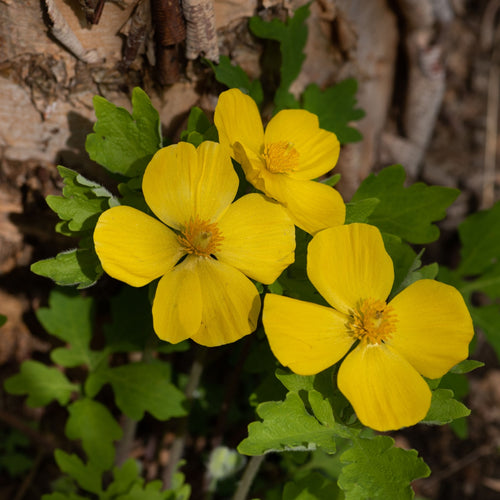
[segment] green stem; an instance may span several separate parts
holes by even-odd
[[[185,444],[188,432],[188,416],[179,419],[177,435],[173,442],[169,452],[169,459],[162,476],[163,488],[166,490],[171,489],[173,477],[178,468],[178,464],[184,452]],[[199,348],[197,352],[190,371],[189,378],[184,391],[188,408],[190,409],[196,388],[197,388],[203,371],[207,349]]]
[[[260,467],[264,459],[265,455],[261,455],[259,456],[254,456],[249,460],[234,496],[233,495],[233,500],[246,500],[248,493]]]

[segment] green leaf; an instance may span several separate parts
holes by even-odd
[[[259,107],[263,100],[263,93],[261,84],[259,80],[250,81],[249,77],[239,65],[232,65],[230,58],[224,55],[220,55],[219,64],[215,65],[210,61],[206,61],[211,67],[214,72],[216,80],[230,88],[236,88],[249,95],[254,99]]]
[[[214,141],[218,141],[218,134],[215,125],[211,123],[203,111],[197,106],[192,107],[188,118],[187,129],[181,133],[180,137],[181,141],[189,142],[197,148],[204,140]]]
[[[46,199],[47,203],[52,210],[57,213],[61,220],[69,221],[68,227],[71,232],[90,230],[95,227],[99,215],[105,210],[109,208],[108,200],[105,198],[97,198],[89,200],[74,198],[67,198],[60,196],[49,195]]]
[[[95,96],[93,100],[97,121],[94,126],[94,133],[88,135],[85,146],[90,158],[112,172],[131,177],[142,175],[147,165],[156,151],[162,147],[161,126],[158,113],[152,105],[146,93],[142,89],[135,87],[132,94],[132,114],[123,108],[118,107],[99,96]]]
[[[281,59],[280,73],[281,77],[280,85],[275,94],[274,101],[276,108],[276,112],[282,109],[289,108],[299,108],[299,103],[289,91],[291,85],[299,75],[305,56],[303,52],[307,39],[307,35],[308,31],[305,22],[309,15],[309,5],[305,4],[294,12],[294,15],[285,23],[277,19],[274,19],[268,22],[263,20],[257,16],[251,18],[249,22],[249,27],[253,34],[260,38],[274,40],[280,43]]]
[[[64,374],[57,369],[52,367],[48,367],[42,363],[32,360],[28,360],[23,362],[19,373],[7,379],[4,384],[4,387],[7,392],[18,395],[28,395],[26,402],[28,406],[35,407],[47,406],[52,400],[56,400],[63,406],[69,402],[72,393],[79,390],[78,386],[70,382]]]
[[[105,492],[102,500],[109,499],[115,499],[118,495],[122,495],[130,491],[134,483],[143,484],[143,480],[139,475],[139,469],[135,459],[130,458],[125,461],[121,467],[113,467],[113,474],[114,480],[108,487]]]
[[[112,467],[115,455],[115,450],[113,442],[121,438],[123,433],[121,428],[106,407],[100,403],[91,399],[82,398],[68,406],[69,417],[66,423],[65,432],[67,437],[74,440],[81,439],[83,448],[87,456],[88,460],[101,470],[107,470]]]
[[[336,134],[338,139],[341,144],[356,142],[362,139],[361,133],[356,129],[349,126],[348,124],[353,121],[359,120],[365,116],[364,111],[355,107],[357,102],[355,97],[357,90],[357,82],[354,78],[350,78],[343,81],[332,87],[328,88],[322,92],[316,84],[309,85],[305,90],[303,96],[303,108],[317,115],[320,123],[320,127]]]
[[[283,490],[282,500],[333,500],[338,499],[339,489],[335,482],[332,481],[315,471],[311,471],[306,476],[292,482],[286,483]]]
[[[88,497],[84,497],[71,492],[67,493],[58,492],[54,492],[54,493],[42,495],[41,500],[88,500]]]
[[[80,248],[59,253],[56,257],[46,259],[33,263],[30,268],[32,272],[38,275],[50,278],[58,285],[64,286],[77,285],[78,289],[86,288],[94,284],[102,274],[102,267],[98,258],[93,248]]]
[[[102,491],[101,478],[101,470],[98,469],[93,462],[85,464],[82,461],[77,455],[70,455],[59,449],[56,449],[54,453],[55,460],[62,472],[68,475],[75,480],[82,489],[99,495]]]
[[[0,314],[0,327],[4,325],[6,322],[7,321],[7,317],[4,315]]]
[[[497,202],[491,209],[479,212],[469,216],[459,227],[459,234],[462,244],[461,254],[462,258],[458,271],[461,276],[475,275],[483,272],[494,263],[498,263],[498,258],[500,254],[500,228],[499,224],[500,216],[500,202]]]
[[[431,406],[426,416],[422,421],[422,422],[430,424],[442,425],[450,422],[456,419],[470,415],[470,410],[465,405],[453,398],[453,391],[448,389],[436,389],[432,394]]]
[[[173,417],[179,417],[187,414],[183,404],[185,398],[182,392],[169,382],[170,374],[170,367],[166,362],[145,363],[141,362],[121,366],[114,368],[107,368],[96,371],[87,378],[85,389],[88,397],[94,397],[104,384],[110,383],[113,389],[117,406],[129,417],[138,421],[142,419],[146,410],[159,420],[166,420]]]
[[[453,367],[450,371],[450,373],[457,374],[463,374],[468,373],[472,371],[485,365],[484,363],[476,360],[464,360]]]
[[[49,296],[49,308],[41,308],[35,313],[38,319],[47,332],[70,344],[70,348],[56,349],[51,353],[51,357],[54,362],[69,367],[92,364],[89,346],[92,334],[93,320],[93,299],[89,297],[84,297],[77,293],[58,289],[54,289]],[[70,353],[71,364],[67,363],[63,357]],[[61,357],[58,353],[66,351]]]
[[[357,202],[346,203],[346,211],[345,224],[358,223],[366,223],[369,217],[373,212],[378,204],[379,204],[380,200],[376,198],[365,198],[367,199],[362,199]]]
[[[51,195],[47,196],[46,201],[50,208],[59,215],[59,218],[64,221],[64,225],[58,228],[59,232],[71,236],[80,236],[81,231],[92,231],[100,214],[105,210],[118,204],[117,200],[107,189],[95,182],[88,180],[77,172],[68,168],[62,166],[58,166],[58,171],[64,182],[64,186],[62,192],[62,196],[57,196]]]
[[[446,215],[446,209],[457,198],[459,190],[437,186],[428,186],[423,183],[416,183],[407,188],[404,185],[406,174],[404,169],[400,164],[382,169],[377,175],[372,174],[363,181],[351,201],[356,202],[369,198],[378,198],[380,202],[368,218],[367,222],[376,226],[383,232],[398,236],[409,243],[424,244],[436,240],[439,236],[439,230],[433,222],[443,219]]]
[[[289,392],[284,402],[267,402],[260,404],[257,408],[257,413],[264,422],[253,422],[248,427],[249,436],[239,444],[238,451],[243,454],[250,455],[258,455],[274,451],[300,451],[313,450],[319,447],[330,453],[335,453],[335,434],[334,430],[323,425],[315,418],[305,410],[303,401],[296,392]]]
[[[415,479],[429,476],[430,472],[429,468],[417,454],[416,450],[405,450],[393,447],[394,440],[387,436],[377,436],[373,439],[360,438],[355,440],[352,447],[343,453],[340,458],[345,465],[342,470],[338,482],[339,486],[345,493],[345,500],[379,500],[395,499],[400,500],[413,499],[414,493],[409,484]]]
[[[495,351],[498,359],[500,359],[500,308],[498,304],[492,304],[480,307],[471,307],[470,310],[471,316],[475,325],[482,330],[488,341]]]

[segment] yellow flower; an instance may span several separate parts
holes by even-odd
[[[259,194],[246,195],[232,203],[238,189],[238,180],[229,157],[216,142],[203,142],[198,149],[188,143],[181,143],[158,150],[145,171],[142,187],[146,202],[158,219],[128,206],[112,207],[100,216],[94,234],[95,247],[104,269],[111,276],[138,288],[160,277],[153,304],[153,320],[156,333],[162,339],[174,343],[190,338],[203,345],[214,346],[233,342],[255,330],[261,306],[258,290],[248,277],[267,284],[273,282],[294,259],[295,238],[293,224],[281,206]]]
[[[339,193],[331,187],[311,180],[329,172],[336,164],[339,154],[339,143],[335,134],[319,128],[318,116],[304,110],[283,110],[276,114],[270,121],[264,131],[258,108],[252,99],[237,89],[231,89],[221,94],[215,110],[214,121],[218,131],[220,144],[229,150],[233,158],[241,164],[248,181],[258,189],[279,202],[286,208],[294,223],[303,230],[313,234],[325,228],[343,224],[345,219],[345,205]]]
[[[273,352],[281,363],[301,375],[315,374],[334,364],[347,354],[338,371],[338,387],[352,405],[359,419],[364,425],[380,431],[393,430],[416,424],[425,417],[430,407],[431,391],[421,375],[433,379],[441,377],[468,355],[468,345],[473,335],[473,327],[468,310],[459,292],[451,286],[432,280],[424,279],[413,283],[386,304],[394,279],[393,265],[377,228],[364,224],[352,224],[327,229],[316,235],[309,244],[307,270],[310,281],[333,308],[275,295],[267,295],[264,302],[263,323]]]

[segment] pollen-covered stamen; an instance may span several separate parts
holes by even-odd
[[[181,232],[177,237],[179,242],[185,249],[187,253],[207,257],[219,250],[221,243],[224,239],[216,223],[212,223],[208,221],[204,221],[197,217],[191,219],[181,228]]]
[[[397,319],[392,306],[385,303],[385,301],[374,299],[366,299],[360,301],[355,310],[350,312],[348,321],[346,325],[348,332],[353,338],[361,340],[371,344],[380,344],[390,339],[395,330]]]
[[[293,144],[286,141],[279,141],[274,143],[266,144],[264,147],[263,156],[266,162],[266,169],[273,173],[284,173],[292,171],[298,167],[300,156],[298,152],[293,146]]]

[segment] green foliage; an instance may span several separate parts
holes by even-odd
[[[99,184],[87,179],[77,172],[68,168],[62,166],[58,166],[58,171],[64,182],[64,186],[62,192],[62,196],[49,195],[46,199],[47,203],[54,212],[56,212],[61,220],[66,222],[63,227],[64,229],[64,234],[73,235],[78,235],[83,231],[92,231],[100,213],[110,207],[118,204],[116,198],[105,188]]]
[[[432,394],[431,406],[428,413],[422,422],[430,424],[434,424],[441,425],[452,422],[452,421],[470,415],[470,410],[465,405],[453,398],[454,392],[448,389],[436,389]]]
[[[57,449],[55,457],[60,468],[76,481],[79,487],[89,493],[97,494],[100,500],[188,500],[190,493],[190,487],[184,483],[184,476],[179,473],[174,474],[173,487],[168,490],[161,491],[162,485],[160,481],[153,481],[147,484],[139,475],[139,469],[134,459],[129,459],[120,467],[114,467],[112,471],[113,479],[104,491],[102,487],[101,471],[89,464],[85,465],[76,455],[69,455]],[[90,498],[87,496],[83,497],[73,492],[61,491],[56,492],[42,496],[42,500],[84,500]]]
[[[187,129],[181,133],[180,140],[182,141],[189,142],[197,148],[204,140],[213,141],[218,141],[218,134],[215,125],[211,123],[203,111],[197,107],[193,107],[191,110],[188,118]]]
[[[80,248],[59,253],[56,257],[42,260],[32,264],[31,269],[36,274],[53,279],[57,285],[78,285],[78,288],[85,288],[94,284],[102,274],[102,268],[94,249],[93,241],[91,236],[98,218],[103,211],[119,203],[107,189],[96,183],[87,179],[71,169],[59,166],[58,170],[64,181],[62,197],[49,195],[46,200],[48,204],[58,215],[62,221],[57,230],[61,233],[66,235],[80,238]]]
[[[240,66],[232,64],[230,58],[224,55],[220,56],[219,64],[215,65],[210,61],[206,61],[211,67],[214,72],[216,80],[230,88],[237,88],[254,99],[258,106],[263,102],[263,93],[261,84],[259,80],[250,81],[249,77]],[[192,108],[193,110],[198,108]]]
[[[4,325],[7,321],[7,317],[4,315],[0,314],[0,327]]]
[[[403,166],[395,165],[384,169],[376,175],[372,174],[366,178],[352,198],[351,202],[358,202],[365,199],[375,198],[380,201],[368,217],[367,222],[378,227],[381,231],[397,236],[410,243],[424,244],[436,240],[439,236],[439,229],[432,223],[445,217],[447,208],[458,196],[459,190],[436,186],[428,186],[422,183],[416,183],[407,188],[403,186],[406,175]]]
[[[93,300],[70,292],[54,289],[49,296],[49,308],[39,308],[36,314],[38,319],[46,331],[70,345],[70,347],[56,348],[51,353],[51,357],[54,362],[66,367],[73,367],[81,365],[89,365],[92,369],[94,358],[89,346],[92,335],[93,321]]]
[[[159,115],[146,94],[142,89],[135,87],[132,94],[132,114],[123,108],[118,107],[99,96],[95,96],[93,101],[97,120],[94,126],[94,133],[88,136],[86,142],[86,149],[91,159],[97,162],[111,172],[130,177],[141,176],[155,152],[162,147],[162,140]]]
[[[27,437],[20,432],[14,429],[10,429],[5,431],[1,428],[0,433],[0,473],[6,471],[9,476],[16,477],[24,476],[33,466],[33,460],[29,447],[30,443]]]
[[[321,91],[316,84],[312,84],[307,87],[302,97],[304,109],[316,114],[319,119],[320,127],[335,133],[340,143],[343,144],[360,141],[362,137],[361,133],[356,129],[349,126],[348,124],[353,121],[360,120],[365,114],[363,110],[355,107],[357,102],[355,97],[357,90],[357,81],[352,78],[343,81],[334,86]]]
[[[335,453],[335,433],[333,429],[323,425],[314,417],[306,411],[303,402],[297,392],[289,392],[284,402],[267,402],[260,404],[257,408],[257,413],[264,421],[251,423],[248,428],[249,436],[240,443],[238,450],[241,454],[258,455],[272,451],[301,450],[312,450],[320,447],[330,453]]]
[[[414,493],[410,486],[410,482],[418,478],[427,477],[431,472],[422,459],[418,457],[416,450],[405,450],[393,447],[394,440],[387,436],[377,436],[372,439],[359,438],[355,440],[353,446],[341,455],[341,461],[345,464],[338,481],[339,486],[345,493],[345,500],[377,500],[395,499],[402,500],[414,498]]]
[[[4,387],[8,393],[19,395],[28,395],[26,402],[28,406],[35,407],[45,406],[55,399],[62,405],[66,405],[69,401],[72,393],[78,391],[78,386],[70,382],[66,376],[59,370],[34,360],[28,360],[22,363],[20,373],[12,376],[5,381]]]
[[[309,15],[309,5],[307,4],[295,10],[293,17],[289,18],[286,23],[276,19],[267,22],[256,16],[251,18],[249,22],[249,27],[253,34],[260,38],[273,40],[279,42],[280,46],[281,58],[280,74],[281,76],[280,84],[273,99],[276,106],[276,112],[286,108],[298,108],[299,104],[295,97],[289,92],[290,85],[294,82],[300,72],[305,56],[303,52],[307,39],[307,29],[305,22]]]
[[[99,260],[93,248],[80,248],[59,253],[56,257],[42,260],[34,263],[30,268],[32,272],[38,275],[52,279],[56,285],[66,286],[69,285],[77,285],[78,289],[86,288],[94,284],[101,275],[103,271]]]
[[[497,202],[490,210],[480,211],[468,217],[459,227],[459,234],[462,245],[461,250],[461,261],[457,271],[460,277],[480,275],[489,269],[488,276],[494,275],[489,279],[487,284],[495,294],[500,294],[500,270],[497,264],[500,253],[500,231],[499,227],[500,213],[500,202]],[[475,285],[477,287],[477,279]]]
[[[461,260],[456,270],[450,270],[444,266],[440,267],[439,279],[456,287],[462,294],[469,308],[474,324],[482,330],[500,360],[500,308],[497,301],[500,297],[500,263],[498,257],[500,253],[500,202],[497,202],[491,209],[478,212],[466,218],[458,229],[461,245]],[[482,295],[481,305],[477,305],[473,297],[478,294]]]
[[[333,500],[337,499],[339,490],[337,484],[317,472],[311,471],[303,478],[288,483],[284,486],[282,500]]]
[[[170,383],[170,366],[164,362],[146,363],[140,362],[112,368],[102,368],[88,376],[85,387],[86,392],[89,397],[94,397],[105,383],[110,383],[113,389],[117,405],[126,415],[135,420],[142,419],[146,410],[159,420],[166,420],[172,417],[178,417],[186,414],[186,410],[183,405],[184,397],[183,393]]]
[[[54,453],[54,457],[58,466],[62,472],[73,478],[82,489],[98,495],[102,493],[102,486],[101,471],[97,465],[93,462],[89,462],[86,464],[75,454],[69,454],[57,448]]]
[[[83,448],[89,460],[101,470],[109,470],[113,464],[115,453],[113,442],[122,437],[122,430],[105,405],[87,398],[83,398],[73,403],[68,407],[69,417],[66,423],[65,433],[69,439],[81,439]]]

